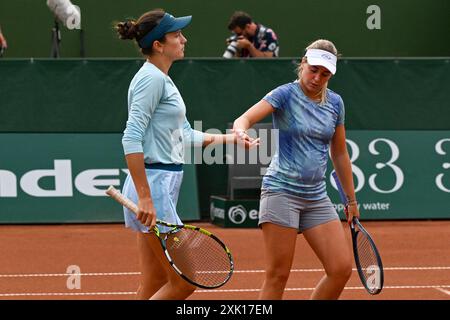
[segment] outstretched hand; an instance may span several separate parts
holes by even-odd
[[[255,139],[249,136],[246,130],[240,129],[232,129],[232,131],[235,135],[237,144],[241,145],[248,149],[252,148],[256,146],[259,146],[260,142],[260,138]]]

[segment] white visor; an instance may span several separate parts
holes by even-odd
[[[307,59],[308,64],[315,66],[319,65],[324,67],[328,69],[333,75],[336,73],[336,69],[337,57],[333,54],[327,51],[318,49],[308,49],[305,55]]]

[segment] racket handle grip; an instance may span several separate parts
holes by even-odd
[[[121,204],[125,207],[130,210],[136,214],[138,214],[138,206],[129,199],[122,195],[121,192],[112,186],[109,186],[105,193],[112,198]]]

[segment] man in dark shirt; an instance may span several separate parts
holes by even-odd
[[[278,57],[279,52],[279,48],[277,36],[273,30],[253,21],[251,17],[246,12],[238,11],[231,16],[228,29],[235,34],[227,40],[229,45],[223,56],[227,58],[236,57]]]

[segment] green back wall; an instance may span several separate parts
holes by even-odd
[[[220,57],[224,51],[225,43],[224,39],[230,35],[226,27],[230,16],[236,10],[246,10],[254,19],[274,29],[278,34],[281,46],[280,57],[298,57],[308,43],[319,38],[327,38],[333,41],[343,55],[348,57],[389,56],[448,56],[450,52],[450,43],[448,39],[450,3],[448,0],[379,0],[375,2],[367,0],[304,0],[300,1],[286,0],[275,1],[271,0],[190,0],[154,1],[142,0],[122,1],[100,0],[71,0],[81,8],[82,26],[85,36],[86,57],[138,57],[139,53],[136,46],[131,43],[119,40],[112,30],[112,22],[129,17],[137,18],[141,14],[154,8],[163,8],[176,15],[193,15],[193,22],[184,32],[189,41],[186,50],[186,57]],[[26,57],[49,57],[51,46],[51,29],[54,23],[53,15],[46,5],[46,0],[0,0],[0,24],[8,41],[9,47],[4,56],[9,58]],[[80,57],[80,31],[62,28],[61,57]],[[377,4],[381,10],[381,30],[369,30],[366,26],[368,6]]]
[[[126,96],[130,80],[142,64],[143,59],[123,59],[53,60],[20,59],[16,60],[0,60],[0,133],[122,133],[127,116]],[[350,130],[450,130],[450,91],[444,89],[450,87],[450,59],[344,59],[338,61],[338,71],[329,86],[342,96],[346,107],[346,127]],[[276,86],[295,79],[296,59],[274,59],[262,60],[186,59],[173,64],[170,74],[180,91],[187,106],[187,116],[193,126],[195,121],[202,121],[202,130],[217,128],[223,132],[232,121]],[[197,165],[198,187],[201,213],[207,213],[209,209],[209,195],[226,193],[227,165]]]

